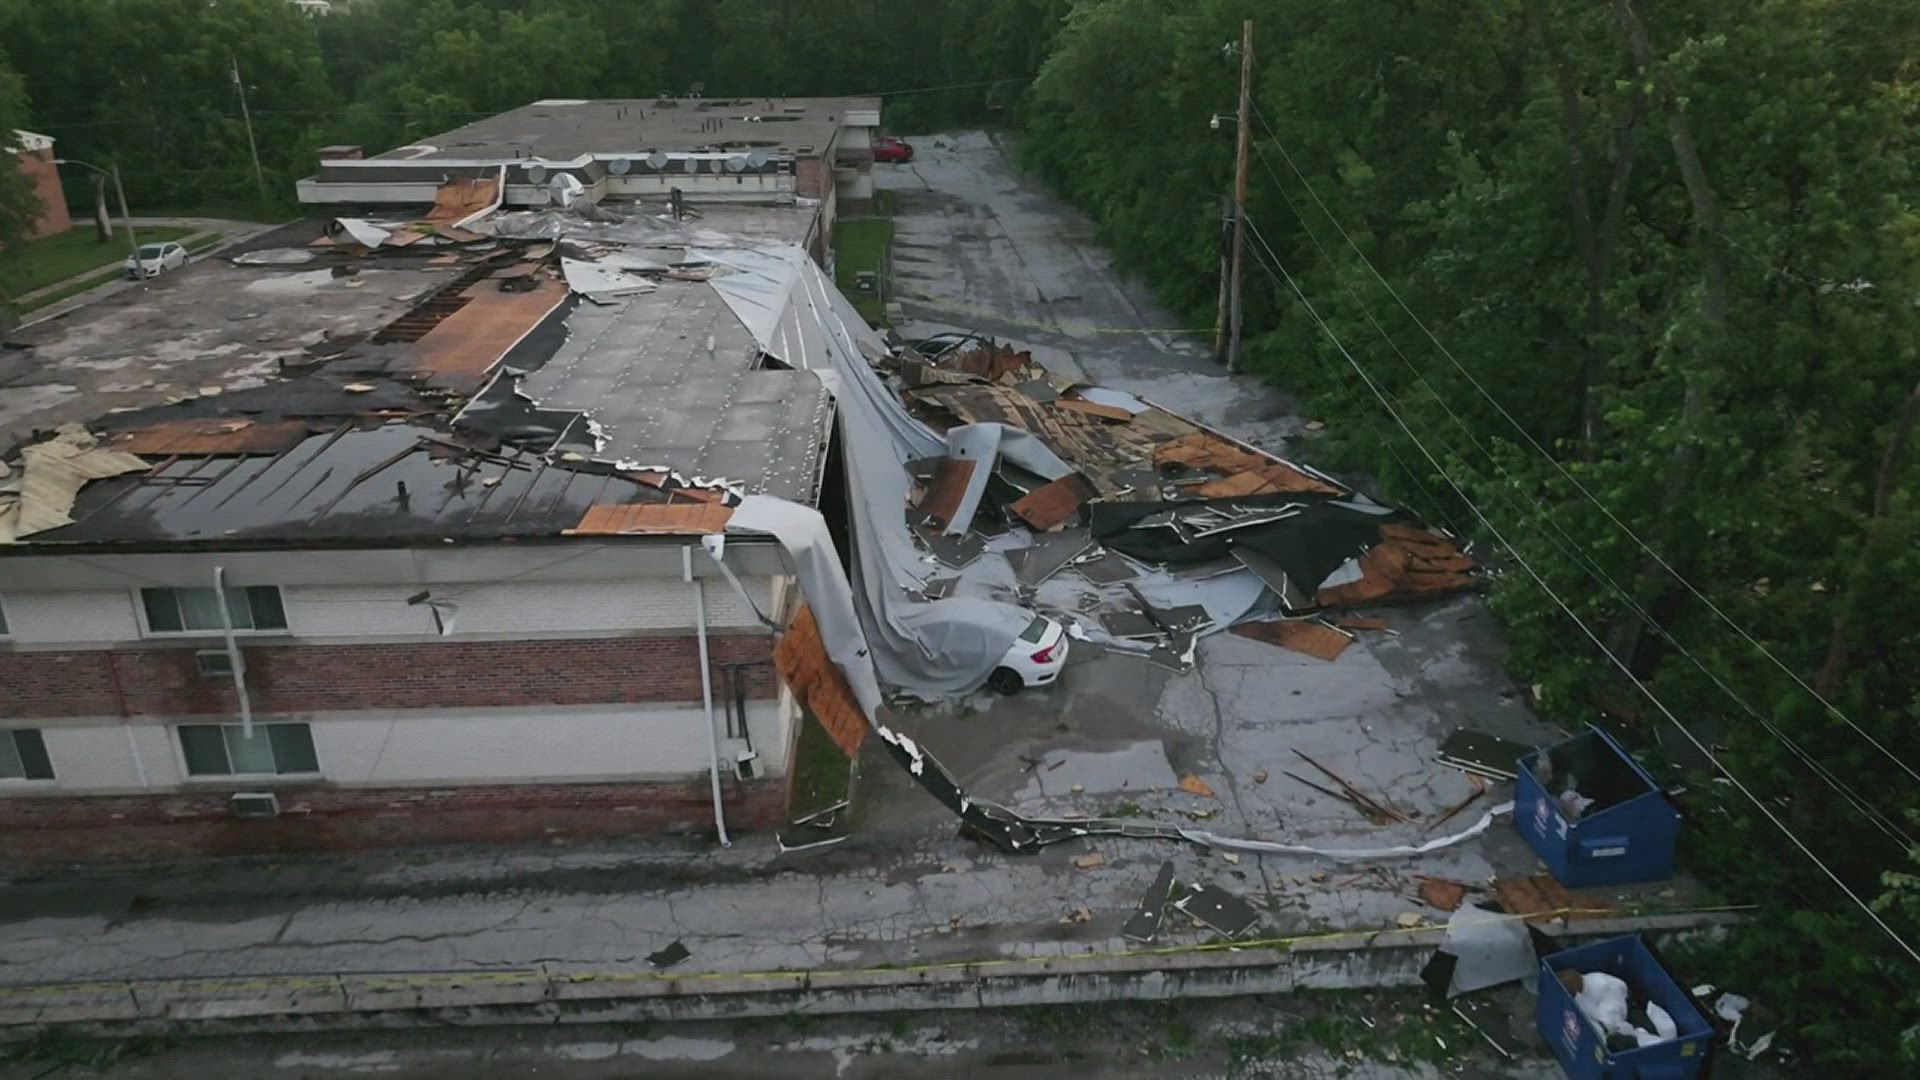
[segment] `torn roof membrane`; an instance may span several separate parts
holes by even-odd
[[[559,535],[582,521],[575,493],[496,514],[499,493],[517,488],[528,499],[560,494],[515,484],[522,469],[562,479],[600,503],[725,502],[759,491],[811,504],[819,489],[832,402],[814,373],[762,367],[760,341],[708,278],[736,273],[725,260],[791,270],[806,254],[723,247],[696,267],[656,245],[596,258],[570,244],[564,256],[547,240],[489,241],[429,256],[416,241],[394,245],[394,237],[425,236],[421,223],[347,219],[331,225],[344,244],[318,248],[292,272],[277,257],[244,269],[240,286],[293,297],[316,289],[350,295],[381,287],[377,269],[404,262],[433,283],[396,314],[368,304],[378,323],[329,322],[305,350],[231,391],[219,384],[125,417],[96,415],[116,443],[153,456],[158,474],[79,495],[77,523],[35,530],[36,543],[170,543],[238,536],[252,541],[443,536]],[[219,483],[221,498],[181,499],[160,487]],[[244,268],[190,266],[175,285]],[[260,249],[286,252],[299,231],[282,230]],[[477,200],[486,189],[471,185],[464,199],[442,200],[447,214]],[[458,460],[477,486],[441,473]],[[307,473],[307,459],[325,461],[332,473]],[[356,520],[321,521],[353,507]],[[382,480],[346,483],[370,469]],[[80,315],[58,332],[86,326]]]

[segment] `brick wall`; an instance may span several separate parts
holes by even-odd
[[[512,785],[370,789],[338,789],[319,784],[250,784],[212,790],[151,795],[0,798],[0,861],[31,863],[158,860],[209,856],[348,851],[379,847],[628,836],[712,829],[710,782],[703,777],[674,782]],[[786,781],[727,781],[722,789],[729,829],[775,828],[785,817]],[[232,815],[227,800],[234,790],[277,790],[282,814],[271,819],[239,819]]]
[[[816,157],[800,158],[795,165],[796,193],[802,197],[815,198],[825,198],[831,195],[833,175],[830,165],[824,158]]]
[[[37,152],[24,152],[18,155],[18,165],[21,172],[34,184],[41,207],[41,214],[29,235],[34,238],[66,231],[72,225],[67,204],[56,166],[51,162],[55,154],[51,149]]]
[[[698,701],[702,695],[697,640],[694,636],[643,637],[365,645],[243,645],[253,708],[262,713],[281,713],[548,704],[563,705]],[[194,654],[204,643],[130,650],[0,652],[0,720],[88,716],[186,716],[236,713],[237,705],[230,680],[199,675]],[[709,648],[713,663],[770,661],[772,640],[764,634],[710,635]],[[751,668],[750,696],[761,700],[778,694],[770,665]]]

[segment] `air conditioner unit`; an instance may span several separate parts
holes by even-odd
[[[271,818],[278,815],[279,807],[276,794],[269,792],[243,792],[233,794],[230,799],[230,805],[234,816],[244,818]]]
[[[757,752],[751,749],[743,748],[738,750],[735,760],[736,775],[740,781],[750,781],[756,779],[760,771],[757,760]]]

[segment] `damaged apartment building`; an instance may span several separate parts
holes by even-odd
[[[1357,605],[1418,602],[1474,587],[1474,563],[1454,540],[1343,484],[1120,391],[1063,378],[1007,346],[977,339],[945,351],[883,339],[836,289],[817,259],[834,200],[859,191],[858,150],[877,121],[860,102],[545,102],[371,159],[333,148],[301,197],[331,210],[11,335],[0,354],[0,858],[126,858],[641,833],[778,826],[787,820],[796,734],[809,722],[851,757],[871,731],[899,765],[978,834],[1011,850],[1092,832],[1179,836],[1140,822],[1028,820],[970,795],[890,719],[895,703],[1007,686],[1007,664],[1107,652],[1186,672],[1204,635],[1226,630],[1331,659],[1368,622],[1329,616]],[[770,148],[734,143],[736,125],[785,128]],[[754,173],[757,152],[788,170]]]
[[[798,704],[773,667],[774,631],[793,617],[798,594],[788,558],[764,535],[718,543],[732,503],[753,494],[811,507],[820,498],[832,442],[833,404],[817,377],[777,362],[714,279],[726,270],[694,245],[756,244],[816,251],[830,222],[838,151],[873,122],[844,103],[776,104],[768,160],[672,184],[619,186],[624,165],[578,164],[595,199],[528,198],[557,188],[528,178],[526,138],[555,158],[664,145],[678,163],[709,142],[656,126],[633,141],[548,146],[528,123],[531,110],[555,141],[582,136],[593,124],[544,116],[552,102],[505,115],[499,147],[471,149],[479,124],[441,139],[446,152],[488,164],[469,179],[443,163],[352,187],[356,215],[292,224],[155,280],[10,334],[0,357],[0,855],[30,859],[123,858],[587,835],[774,825],[782,819]],[[698,129],[706,103],[646,109]],[[561,235],[616,234],[592,252]]]
[[[861,211],[872,205],[873,136],[881,120],[879,98],[663,98],[659,99],[545,99],[369,158],[355,146],[324,147],[316,174],[297,183],[297,196],[304,205],[339,214],[346,207],[418,206],[432,201],[439,184],[458,179],[495,181],[499,206],[511,209],[578,203],[590,206],[631,201],[678,206],[722,230],[753,235],[759,215],[730,213],[728,209],[748,204],[789,206],[801,223],[789,238],[826,263],[838,210]]]

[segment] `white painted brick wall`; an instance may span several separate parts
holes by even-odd
[[[472,638],[530,633],[575,633],[691,629],[694,624],[693,588],[684,582],[656,579],[518,582],[434,587],[433,596],[453,602],[453,635]],[[282,593],[291,633],[301,638],[330,639],[436,635],[431,612],[426,605],[408,605],[407,598],[421,590],[413,584],[362,586],[285,586]],[[137,588],[83,591],[45,592],[10,590],[0,597],[8,622],[8,641],[26,645],[90,645],[140,639]],[[708,580],[705,585],[708,625],[715,632],[760,628],[750,608],[725,581]],[[763,611],[773,614],[769,599],[785,579],[745,578],[741,580]]]
[[[554,708],[544,711],[478,709],[441,712],[418,710],[389,715],[323,716],[309,720],[322,773],[328,781],[351,785],[453,782],[682,777],[710,767],[705,711],[697,706],[610,705]],[[0,796],[136,792],[144,787],[160,791],[184,785],[174,725],[89,722],[40,726],[56,776],[52,782],[0,782]],[[778,776],[786,770],[787,729],[781,706],[774,702],[749,703],[749,722],[762,771]]]
[[[22,644],[124,641],[137,639],[142,635],[134,606],[134,595],[124,590],[73,592],[30,592],[10,590],[0,597],[6,616],[9,633],[5,640]]]

